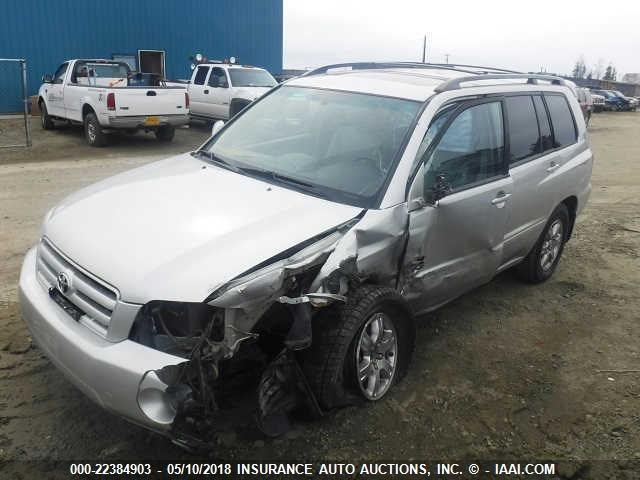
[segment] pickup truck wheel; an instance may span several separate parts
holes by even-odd
[[[106,145],[107,141],[106,134],[102,132],[101,127],[95,113],[88,113],[84,119],[84,123],[85,137],[87,142],[90,146],[97,147],[102,147]]]
[[[155,132],[156,137],[158,141],[165,142],[170,142],[173,140],[175,133],[175,128],[171,125],[166,125],[158,128]]]
[[[41,125],[43,130],[50,130],[54,128],[54,124],[51,118],[48,114],[48,113],[45,102],[41,101],[39,107],[40,105],[41,115]]]
[[[568,237],[569,227],[569,213],[565,204],[560,204],[553,212],[538,240],[533,248],[522,263],[516,267],[516,273],[522,280],[528,283],[541,283],[549,279],[553,274],[558,264],[563,251],[564,245]]]
[[[320,405],[327,409],[338,407],[364,400],[376,401],[384,397],[392,385],[401,379],[406,372],[413,352],[415,333],[413,321],[399,294],[391,288],[363,285],[349,295],[347,303],[329,308],[314,318],[312,346],[299,353],[303,371]]]

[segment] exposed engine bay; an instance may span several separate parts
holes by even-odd
[[[256,266],[215,291],[202,303],[152,301],[140,310],[129,338],[146,346],[184,358],[185,362],[152,372],[163,385],[171,407],[163,409],[165,418],[171,421],[171,432],[177,442],[191,449],[205,443],[213,428],[215,416],[246,393],[248,385],[257,390],[257,424],[266,435],[275,436],[285,433],[290,425],[290,414],[297,410],[316,417],[323,413],[299,363],[299,353],[313,344],[312,323],[318,313],[346,303],[351,290],[366,282],[396,287],[406,241],[407,221],[405,207],[365,214],[292,248]]]

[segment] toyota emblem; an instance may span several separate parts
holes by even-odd
[[[66,293],[69,291],[71,284],[71,280],[68,275],[64,272],[60,272],[57,277],[57,286],[61,293]]]

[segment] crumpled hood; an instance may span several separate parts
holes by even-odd
[[[362,209],[328,201],[225,170],[185,154],[138,168],[110,178],[83,189],[65,199],[45,220],[44,235],[60,250],[77,264],[118,289],[123,301],[145,303],[151,300],[202,301],[213,291],[250,268],[293,246],[355,217]]]

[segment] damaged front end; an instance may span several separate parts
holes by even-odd
[[[312,344],[312,321],[318,310],[348,301],[349,291],[359,284],[370,281],[396,287],[407,234],[407,213],[404,204],[390,209],[364,212],[350,221],[266,260],[216,289],[201,303],[152,301],[146,304],[137,317],[130,338],[144,345],[184,358],[184,362],[147,372],[139,387],[138,402],[143,412],[155,422],[171,425],[171,433],[176,441],[189,448],[208,442],[219,412],[246,400],[247,385],[258,385],[258,399],[257,418],[259,427],[268,435],[282,434],[288,425],[288,413],[302,405],[316,416],[322,413],[296,359],[296,351],[305,349]]]

